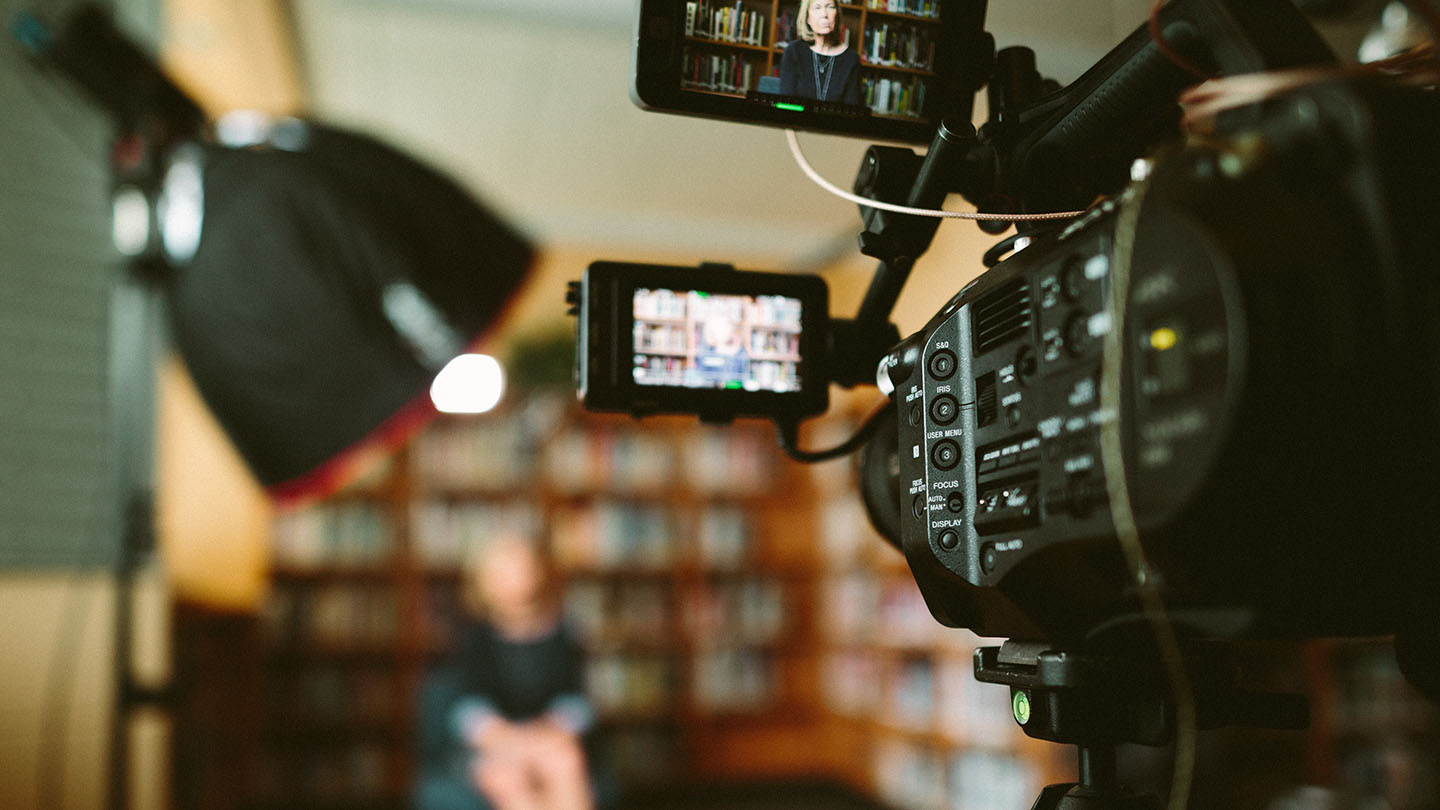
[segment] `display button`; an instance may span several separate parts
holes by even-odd
[[[952,529],[946,529],[940,535],[938,539],[940,547],[947,551],[953,551],[959,546],[960,538],[958,532]]]

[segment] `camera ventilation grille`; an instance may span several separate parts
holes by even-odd
[[[973,342],[975,355],[979,356],[1008,341],[1026,335],[1031,323],[1031,302],[1027,279],[1020,278],[1006,284],[977,300],[973,308]]]

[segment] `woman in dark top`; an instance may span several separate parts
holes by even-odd
[[[468,579],[480,617],[462,627],[454,659],[444,671],[436,694],[427,700],[439,726],[427,734],[427,759],[442,763],[429,781],[422,781],[416,803],[422,810],[494,808],[498,810],[588,810],[595,805],[585,744],[595,716],[583,691],[581,650],[562,622],[552,577],[541,549],[519,536],[503,535],[488,541]]]
[[[862,103],[859,78],[860,62],[856,53],[850,49],[841,34],[836,0],[802,0],[796,27],[799,39],[788,44],[782,56],[780,70],[780,94],[810,98],[824,101],[837,101],[857,105]]]

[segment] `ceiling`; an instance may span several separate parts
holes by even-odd
[[[778,130],[643,112],[628,99],[632,0],[292,0],[313,110],[324,118],[374,129],[454,172],[544,244],[622,251],[676,253],[709,259],[763,262],[765,266],[806,265],[852,247],[858,220],[853,206],[820,192],[799,173]],[[1002,46],[1022,42],[1036,48],[1042,72],[1062,80],[1073,78],[1142,20],[1149,0],[1088,0],[1065,3],[1064,21],[1056,21],[1055,0],[1007,0],[991,4],[990,27]],[[807,134],[801,145],[823,175],[848,187],[868,145],[867,141]]]
[[[779,130],[644,112],[627,97],[634,0],[291,0],[313,113],[331,120],[374,129],[458,175],[545,246],[610,252],[615,259],[648,252],[742,262],[765,267],[808,267],[854,253],[855,208],[809,184],[794,164]],[[1001,47],[1022,43],[1035,49],[1041,73],[1064,82],[1074,78],[1144,20],[1151,0],[999,0],[989,3],[987,26]],[[848,187],[869,143],[861,140],[806,134],[801,143],[824,177]],[[1341,0],[1340,5],[1375,5],[1378,0]]]

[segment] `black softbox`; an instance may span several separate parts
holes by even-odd
[[[482,339],[528,271],[534,255],[529,244],[450,179],[370,137],[322,126],[293,124],[285,128],[286,147],[191,147],[187,160],[204,196],[198,240],[174,263],[168,299],[175,342],[208,405],[262,484],[279,500],[323,493],[343,482],[352,461],[369,445],[401,442],[434,412],[425,393],[442,364]],[[172,209],[183,207],[182,193],[169,200]]]

